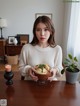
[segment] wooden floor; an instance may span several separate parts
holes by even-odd
[[[0,64],[0,71],[4,71],[5,69],[5,64],[1,63]],[[12,70],[14,71],[18,71],[18,64],[16,65],[12,65]]]

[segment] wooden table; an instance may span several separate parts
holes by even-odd
[[[80,106],[80,83],[77,82],[77,83],[73,85],[69,84],[64,81],[54,81],[50,83],[43,85],[39,85],[38,83],[30,81],[26,81],[16,80],[13,79],[14,84],[12,86],[8,86],[5,84],[5,80],[1,79],[0,80],[0,99],[5,99],[3,98],[7,99],[8,105],[6,106]]]

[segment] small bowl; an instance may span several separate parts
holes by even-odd
[[[37,79],[43,81],[49,79],[47,78],[51,76],[51,72],[48,71],[46,74],[42,74],[35,72],[34,71],[35,75],[39,78]]]

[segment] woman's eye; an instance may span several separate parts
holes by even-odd
[[[45,31],[48,31],[48,29],[45,29]]]
[[[36,29],[36,31],[40,31],[40,29]]]

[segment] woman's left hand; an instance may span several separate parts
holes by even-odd
[[[49,71],[51,72],[51,76],[47,79],[51,81],[50,82],[54,80],[52,79],[56,76],[57,70],[54,68],[53,68]]]

